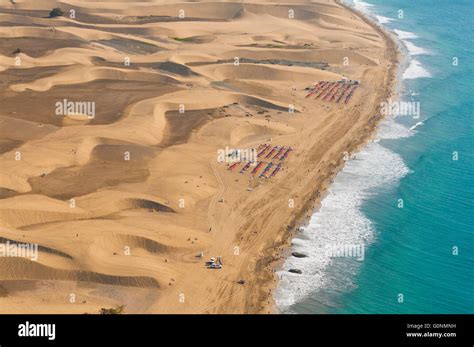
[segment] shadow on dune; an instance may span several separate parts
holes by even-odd
[[[3,280],[30,279],[31,280],[63,280],[70,281],[89,282],[121,286],[144,287],[149,287],[160,288],[158,281],[154,278],[145,276],[124,276],[110,275],[91,271],[79,270],[68,270],[56,269],[22,258],[0,258],[0,278]]]

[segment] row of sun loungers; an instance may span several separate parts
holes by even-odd
[[[293,150],[291,147],[284,146],[278,147],[280,146],[275,146],[270,150],[272,151],[268,152],[264,158],[267,159],[274,160],[278,159],[282,161],[286,159],[289,153]],[[267,150],[271,147],[270,144],[267,148]],[[266,153],[261,153],[260,156],[262,156]]]
[[[227,169],[231,171],[234,169],[239,165],[240,165],[241,162],[237,162],[233,164]]]
[[[271,151],[265,156],[265,159],[271,158],[273,154],[274,154],[278,147],[274,146],[276,147],[273,147]]]
[[[278,159],[278,158],[283,151],[284,151],[285,147],[281,147],[279,151],[277,153],[273,158],[274,159]]]
[[[341,100],[348,89],[352,87],[349,85],[347,85],[343,87],[341,92],[337,98],[335,99],[336,103],[339,103],[340,101]]]
[[[252,164],[254,162],[249,161],[240,171],[240,173],[243,173],[248,170],[248,169]]]
[[[260,151],[257,155],[257,157],[259,157],[263,155],[271,146],[272,145],[267,145],[265,143],[261,149],[260,145],[258,151]]]
[[[266,173],[270,170],[273,165],[273,164],[271,161],[266,167],[262,173],[261,173],[259,177],[262,178],[267,178]]]
[[[315,94],[319,89],[321,87],[326,83],[328,82],[321,81],[319,82],[317,82],[319,83],[315,85],[314,89],[311,90],[310,93],[307,94],[306,97],[307,98]]]
[[[280,170],[282,166],[282,165],[283,164],[279,163],[270,176],[270,177],[274,177]]]
[[[350,100],[354,92],[357,87],[355,86],[351,86],[353,87],[349,90],[348,94],[347,92],[345,98],[344,102],[347,104]]]
[[[268,178],[273,177],[280,171],[282,167],[282,163],[288,156],[293,150],[291,147],[283,146],[273,146],[269,144],[261,144],[257,149],[258,153],[257,158],[263,157],[263,159],[268,159],[268,161],[258,160],[255,165],[255,161],[251,161],[245,162],[240,161],[232,164],[228,167],[228,171],[233,171],[239,167],[243,162],[244,164],[238,172],[242,174],[248,171],[253,164],[255,167],[251,171],[252,176],[258,175],[258,177],[263,178]],[[278,164],[274,163],[275,160],[280,162]],[[259,171],[264,168],[262,172],[259,175]]]
[[[252,175],[256,174],[259,170],[265,163],[265,162],[260,161],[257,165],[252,171],[251,173]]]
[[[313,95],[315,99],[320,99],[324,101],[334,101],[338,103],[342,100],[347,104],[350,100],[358,86],[358,82],[352,81],[335,81],[337,82],[320,81],[311,88],[309,92],[305,97],[307,98]]]
[[[274,164],[271,162],[266,162],[260,161],[256,165],[251,172],[251,175],[256,175],[264,165],[267,165],[263,171],[259,176],[261,178],[268,178],[267,172],[269,171]],[[254,162],[249,162],[240,170],[240,174],[246,172],[253,163]],[[227,169],[231,171],[236,167],[242,163],[240,161],[239,163],[234,163]],[[279,171],[281,167],[281,163],[277,166],[278,170],[273,171],[270,177],[272,177]]]
[[[326,100],[328,96],[329,96],[338,88],[339,84],[340,83],[334,82],[333,82],[329,84],[329,85],[324,91],[320,93],[317,97],[318,98],[322,97],[322,100]]]
[[[291,146],[290,148],[288,148],[284,154],[280,159],[280,161],[281,161],[285,160],[292,150]]]

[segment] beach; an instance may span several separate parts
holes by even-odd
[[[390,33],[399,48],[400,54],[396,92],[390,101],[400,105],[409,105],[413,108],[393,111],[382,120],[372,140],[348,161],[333,181],[321,206],[292,241],[290,253],[306,254],[305,259],[289,255],[278,270],[279,283],[275,297],[279,311],[288,314],[395,314],[470,313],[474,306],[469,272],[474,259],[469,253],[461,254],[457,251],[473,243],[470,231],[472,184],[472,124],[470,117],[472,69],[470,65],[459,65],[458,61],[472,59],[472,48],[452,57],[467,40],[463,30],[451,28],[450,21],[460,12],[459,28],[468,27],[472,6],[466,1],[433,8],[428,0],[401,5],[399,1],[355,1],[346,1]],[[291,268],[301,269],[301,276],[290,273]],[[443,21],[434,23],[434,19],[441,17]]]
[[[38,244],[38,259],[0,257],[0,304],[3,313],[97,313],[102,308],[122,306],[125,313],[277,313],[274,298],[278,270],[298,229],[306,224],[345,161],[370,141],[381,118],[379,106],[394,94],[398,59],[397,46],[387,33],[351,9],[332,0],[298,1],[283,5],[264,1],[211,3],[207,2],[173,3],[158,1],[141,3],[76,1],[65,4],[47,0],[36,3],[0,1],[0,30],[3,36],[0,52],[1,95],[0,124],[0,236],[3,242]],[[221,162],[218,154],[227,149],[261,149],[268,147],[260,159],[270,171],[254,174],[241,163],[233,170],[227,154]],[[220,257],[223,268],[209,269],[204,265],[210,257]],[[49,10],[59,6],[65,14],[49,18]],[[311,94],[317,83],[327,91]],[[344,91],[355,91],[346,99]]]

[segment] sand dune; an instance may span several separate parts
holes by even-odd
[[[7,280],[28,278],[30,279],[53,280],[66,280],[83,282],[92,282],[104,284],[110,284],[122,286],[155,287],[159,286],[158,282],[152,278],[139,276],[115,276],[87,271],[75,271],[54,269],[34,262],[21,259],[2,259],[2,271],[0,273],[3,279]]]
[[[0,2],[0,168],[0,242],[38,244],[38,260],[0,258],[0,302],[2,312],[83,313],[123,304],[127,313],[265,313],[273,311],[270,290],[275,284],[273,266],[282,256],[280,247],[286,244],[307,210],[319,201],[314,194],[325,189],[342,161],[342,152],[356,150],[372,133],[380,99],[386,97],[393,79],[390,70],[395,61],[393,47],[385,36],[356,15],[331,0],[295,0],[280,4],[269,1],[183,1],[73,1],[58,3],[54,0]],[[228,148],[253,149],[264,143],[294,148],[274,177],[265,179],[249,173],[228,170],[230,164],[217,161],[218,153]],[[308,89],[318,81],[336,81],[344,77],[361,82],[349,104],[307,97]],[[212,271],[204,266],[205,259],[221,255],[224,269]],[[48,18],[50,9],[59,6],[65,12],[62,17]],[[72,111],[58,112],[57,102],[71,105]],[[81,299],[73,305],[66,299],[72,291]],[[295,200],[295,208],[288,208],[288,199]],[[70,9],[76,10],[76,18],[69,18]],[[95,110],[80,108],[84,102]]]
[[[22,92],[28,89],[41,92],[44,92],[56,86],[62,85],[77,84],[89,82],[97,80],[118,80],[137,81],[160,82],[165,83],[174,82],[174,80],[162,75],[130,71],[123,69],[95,67],[82,67],[79,71],[79,69],[70,68],[64,72],[50,77],[43,78],[27,84],[15,84],[10,86],[11,89],[17,92]]]
[[[70,201],[62,201],[48,197],[44,195],[34,194],[22,195],[6,200],[0,200],[0,220],[6,225],[10,227],[21,227],[38,224],[47,223],[54,221],[75,220],[98,218],[116,213],[128,209],[143,209],[158,212],[170,213],[174,212],[173,208],[167,206],[162,199],[158,200],[153,196],[120,192],[115,192],[111,190],[105,190],[100,192],[85,195],[75,201],[73,208]],[[41,208],[35,207],[41,204]]]

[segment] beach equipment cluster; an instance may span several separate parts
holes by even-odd
[[[309,91],[305,97],[308,98],[314,96],[315,99],[331,102],[337,102],[335,103],[343,102],[346,104],[349,102],[357,88],[360,86],[359,81],[343,79],[338,81],[319,81],[312,86],[305,89]]]
[[[242,174],[248,171],[253,164],[254,168],[250,171],[252,176],[258,175],[259,178],[270,178],[275,176],[282,168],[283,161],[288,158],[289,154],[293,151],[293,148],[288,146],[282,146],[267,144],[261,144],[258,148],[257,161],[249,161],[245,162],[241,161],[231,164],[228,168],[229,171],[233,171],[240,167],[239,173]]]

